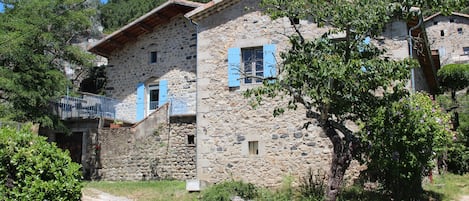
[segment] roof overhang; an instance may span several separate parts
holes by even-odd
[[[154,28],[167,23],[174,17],[181,14],[185,14],[193,10],[198,7],[202,6],[205,4],[184,0],[170,0],[130,23],[118,30],[107,36],[101,40],[95,45],[89,48],[88,51],[105,57],[109,57],[112,52],[117,49],[121,49],[126,43],[137,40],[138,37],[144,34],[152,32]]]
[[[442,15],[442,13],[440,12],[438,12],[434,14],[425,18],[424,21],[425,22],[426,22],[440,15]],[[449,15],[452,15],[457,16],[465,18],[469,18],[469,15],[464,14],[455,12],[453,12]]]
[[[201,6],[186,14],[185,16],[195,21],[198,21],[221,11],[241,1],[239,0],[213,0]]]

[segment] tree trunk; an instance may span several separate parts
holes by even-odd
[[[345,173],[349,166],[352,159],[351,142],[345,138],[341,138],[341,137],[334,128],[330,125],[326,125],[323,129],[331,141],[333,145],[333,153],[331,165],[330,169],[328,185],[326,191],[326,201],[336,201],[338,193],[339,193],[342,186],[343,181]]]

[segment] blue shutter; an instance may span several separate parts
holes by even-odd
[[[275,54],[276,48],[275,44],[269,44],[263,46],[263,56],[264,56],[263,60],[264,72],[264,76],[265,78],[270,77],[276,77],[276,65]]]
[[[143,119],[145,115],[145,87],[144,83],[138,83],[137,88],[137,98],[136,103],[137,109],[136,114],[136,120],[139,121]]]
[[[228,86],[231,87],[239,87],[240,85],[240,73],[241,53],[241,49],[239,48],[229,48],[228,51]]]
[[[166,80],[160,80],[159,85],[159,100],[158,107],[160,107],[167,102],[168,98],[168,81]]]

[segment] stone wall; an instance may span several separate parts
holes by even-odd
[[[168,80],[168,101],[175,99],[182,100],[186,104],[187,114],[195,114],[195,99],[196,85],[195,80],[196,74],[196,28],[190,22],[181,15],[171,18],[169,23],[154,28],[153,32],[140,36],[136,41],[127,43],[122,49],[114,51],[109,58],[109,65],[106,69],[107,80],[106,91],[106,95],[121,101],[116,107],[116,115],[118,119],[136,123],[136,108],[137,84],[142,83],[149,84],[156,83],[160,80]],[[150,63],[150,52],[157,51],[157,63]],[[148,112],[145,116],[149,116]]]
[[[164,119],[164,121],[154,121],[152,129],[145,132],[139,132],[140,127],[111,129],[105,128],[99,130],[98,139],[100,147],[98,165],[98,178],[104,180],[144,180],[167,179],[178,179],[182,180],[195,178],[195,146],[187,143],[188,134],[195,137],[195,116],[179,119],[174,117],[170,123],[168,118],[147,118],[145,122],[157,119]],[[160,112],[162,113],[167,112],[167,110]]]
[[[228,84],[228,71],[227,54],[228,48],[235,47],[243,48],[261,46],[265,44],[275,44],[277,49],[276,56],[279,61],[279,53],[287,49],[289,45],[286,35],[293,33],[289,19],[283,18],[274,21],[261,13],[257,7],[258,1],[243,0],[238,3],[206,18],[198,21],[199,26],[198,43],[197,86],[198,90],[197,109],[197,134],[198,138],[197,155],[197,174],[199,179],[210,182],[218,182],[229,178],[239,179],[256,184],[266,186],[279,186],[284,177],[291,176],[296,179],[304,175],[310,167],[315,171],[320,170],[328,172],[332,153],[332,144],[315,121],[308,129],[303,129],[303,124],[311,120],[305,117],[305,109],[300,107],[295,111],[286,111],[283,115],[274,118],[272,114],[274,107],[281,105],[285,105],[287,100],[278,99],[266,101],[256,109],[252,109],[248,99],[244,98],[242,94],[247,88],[256,87],[255,84],[241,84],[240,89],[229,89]],[[400,59],[408,57],[408,51],[405,34],[406,27],[396,23],[394,32],[398,32],[399,36],[393,37],[392,31],[381,46],[389,50],[391,59]],[[300,19],[300,29],[307,38],[315,38],[327,31],[327,27],[319,28],[312,22]],[[349,170],[347,178],[349,179],[359,171],[355,162]],[[250,154],[248,145],[258,143],[258,154]]]
[[[426,21],[425,20],[425,25],[428,38],[432,50],[439,50],[441,66],[451,63],[469,62],[469,54],[464,56],[463,47],[469,48],[469,17],[464,17],[457,15],[452,14],[448,16],[438,15]],[[462,29],[459,33],[458,29]]]

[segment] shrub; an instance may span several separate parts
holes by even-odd
[[[249,183],[245,183],[241,181],[235,181],[226,181],[212,186],[202,192],[202,200],[207,201],[230,201],[233,196],[238,196],[244,199],[254,199],[257,195],[257,188],[253,184]]]
[[[300,179],[299,191],[302,198],[310,200],[323,200],[325,197],[325,190],[327,186],[326,182],[325,184],[326,179],[326,175],[318,171],[317,174],[314,174],[313,170],[310,168],[307,173],[308,174]]]
[[[451,134],[448,127],[449,118],[439,107],[434,104],[426,94],[417,93],[402,99],[398,102],[390,103],[389,107],[383,107],[377,110],[366,124],[361,134],[368,148],[365,152],[368,171],[374,174],[383,186],[385,190],[391,193],[395,200],[409,200],[418,199],[423,191],[421,184],[422,178],[425,174],[428,174],[434,165],[432,159],[445,151],[447,146],[451,141]]]
[[[27,128],[17,131],[14,129],[6,127],[7,128],[0,128],[0,197],[6,200],[80,200],[82,188],[80,166],[72,161],[68,154],[57,147],[53,144],[48,143],[44,137],[38,136],[29,132]]]
[[[469,85],[469,64],[450,64],[443,66],[438,72],[438,76],[441,82],[441,84],[444,89],[454,91],[463,89]]]

